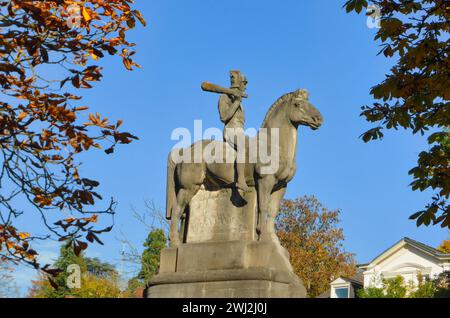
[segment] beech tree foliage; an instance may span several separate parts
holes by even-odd
[[[402,128],[410,131],[414,134],[427,135],[429,148],[419,154],[417,166],[408,171],[413,178],[412,190],[431,190],[433,194],[430,203],[423,209],[413,214],[410,218],[417,221],[417,225],[439,225],[450,229],[450,208],[448,201],[450,190],[450,136],[449,132],[450,122],[450,67],[449,50],[450,11],[448,1],[444,0],[350,0],[345,3],[346,12],[354,11],[359,13],[370,4],[372,9],[367,14],[373,15],[379,10],[380,27],[374,39],[381,42],[381,53],[388,58],[393,58],[396,62],[383,82],[373,87],[370,92],[376,101],[372,106],[363,106],[361,115],[369,122],[376,123],[375,127],[364,133],[362,137],[365,142],[382,138],[384,129],[397,129]]]
[[[29,263],[39,268],[36,258],[37,252],[30,247],[30,242],[37,236],[16,228],[17,220],[21,215],[37,212],[47,230],[49,236],[71,241],[77,254],[88,246],[88,242],[101,242],[98,235],[112,228],[94,228],[98,215],[115,213],[113,199],[102,208],[97,208],[97,202],[103,198],[96,190],[100,183],[81,174],[79,154],[102,148],[110,155],[118,144],[128,144],[137,138],[131,134],[120,130],[122,121],[113,122],[95,112],[87,112],[88,106],[82,103],[80,94],[83,90],[92,88],[102,77],[101,61],[108,55],[119,57],[127,70],[140,66],[133,61],[133,44],[127,40],[127,32],[136,26],[136,21],[145,22],[139,11],[132,8],[133,0],[56,0],[52,1],[0,0],[0,184],[0,258]],[[55,211],[64,212],[56,223],[48,219],[49,214],[55,215]],[[17,202],[27,202],[29,208],[18,207]]]

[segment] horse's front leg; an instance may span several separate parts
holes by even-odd
[[[179,231],[179,223],[181,216],[180,210],[177,205],[177,207],[173,209],[172,216],[170,227],[170,231],[169,235],[170,245],[172,247],[176,247],[180,244]]]
[[[267,227],[267,219],[269,211],[270,196],[273,188],[275,179],[273,175],[268,175],[258,180],[257,184],[258,204],[257,230],[259,236],[259,240],[266,240],[270,239],[268,234]]]
[[[271,238],[274,242],[280,243],[277,234],[276,235],[275,221],[280,209],[281,202],[284,197],[286,190],[286,186],[283,186],[283,187],[273,192],[271,195],[269,206],[269,213],[267,223],[267,227],[268,233]]]

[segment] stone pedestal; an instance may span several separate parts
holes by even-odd
[[[195,195],[190,204],[188,221],[185,241],[188,243],[211,242],[217,242],[237,240],[247,240],[251,241],[256,240],[256,192],[253,188],[251,192],[240,194],[235,190],[229,189],[225,189],[218,191],[207,191],[202,189]]]
[[[273,242],[232,241],[228,242],[194,243],[182,245],[177,248],[168,248],[163,251],[161,257],[160,273],[149,282],[149,288],[147,292],[147,297],[154,298],[257,298],[280,298],[295,297],[300,298],[306,296],[306,291],[301,282],[293,272],[285,250],[277,244]]]
[[[148,284],[145,297],[154,298],[285,298],[292,297],[299,298],[306,297],[306,291],[300,279],[293,273],[287,251],[276,242],[269,241],[257,242],[255,233],[256,223],[256,195],[255,191],[245,194],[242,198],[232,197],[236,194],[230,189],[213,192],[201,190],[191,202],[188,222],[184,240],[186,243],[174,248],[168,248],[162,251],[160,263],[160,271]]]

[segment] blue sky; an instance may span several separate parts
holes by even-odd
[[[105,198],[112,196],[119,202],[114,231],[102,237],[106,246],[92,246],[88,253],[119,265],[121,245],[118,239],[122,231],[137,246],[141,245],[147,234],[145,228],[132,217],[132,206],[143,212],[145,200],[153,200],[157,206],[164,207],[167,154],[175,143],[170,138],[172,130],[178,127],[193,129],[194,120],[202,118],[204,128],[222,126],[217,113],[217,95],[202,92],[199,85],[205,80],[224,85],[228,85],[228,70],[240,69],[249,79],[248,91],[250,98],[243,103],[246,108],[246,127],[259,127],[269,106],[281,95],[299,88],[310,90],[310,101],[322,112],[325,122],[319,131],[300,128],[297,161],[297,176],[288,186],[287,199],[313,193],[329,209],[342,209],[342,226],[346,235],[345,248],[355,254],[358,262],[365,262],[406,235],[435,247],[448,236],[448,231],[438,228],[418,228],[407,218],[427,202],[430,194],[413,192],[407,185],[412,181],[406,172],[415,165],[418,153],[428,147],[424,138],[401,131],[387,133],[384,141],[364,144],[358,136],[372,126],[359,116],[361,106],[372,102],[368,92],[372,86],[382,81],[392,62],[377,54],[380,48],[373,38],[376,30],[367,28],[365,15],[346,14],[342,7],[344,1],[314,0],[254,1],[176,0],[137,1],[136,8],[142,12],[148,23],[147,28],[139,27],[131,33],[131,39],[138,44],[136,59],[144,68],[133,72],[124,72],[120,59],[106,58],[101,62],[105,66],[104,79],[93,89],[85,92],[83,103],[111,119],[124,119],[123,128],[139,136],[140,140],[128,146],[119,147],[114,155],[107,156],[99,152],[84,158],[83,174],[101,181],[101,192]],[[32,272],[19,267],[17,271],[18,281],[23,291]],[[54,259],[58,244],[46,243],[41,251],[47,259]],[[22,217],[23,224],[32,232],[38,230],[31,218]]]

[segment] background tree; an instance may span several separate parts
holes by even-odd
[[[435,297],[437,291],[435,281],[432,280],[425,277],[421,274],[417,274],[418,281],[418,285],[413,287],[412,291],[409,294],[409,298],[431,298]]]
[[[0,156],[1,160],[0,181],[2,185],[0,196],[0,257],[27,262],[39,267],[36,261],[36,251],[32,250],[29,243],[35,236],[15,228],[15,221],[21,215],[35,209],[43,220],[49,234],[64,239],[70,239],[77,253],[87,247],[87,241],[102,243],[97,235],[112,228],[94,229],[91,224],[97,222],[97,214],[114,214],[114,204],[112,200],[105,208],[93,208],[101,197],[95,190],[100,183],[82,176],[77,158],[82,153],[107,145],[106,153],[113,153],[115,145],[130,143],[135,137],[129,133],[118,131],[122,121],[114,123],[96,113],[85,114],[87,107],[81,103],[76,91],[90,88],[102,78],[102,69],[98,64],[106,55],[119,56],[128,70],[138,65],[132,60],[134,44],[127,41],[126,33],[135,26],[137,20],[145,24],[140,13],[131,7],[133,0],[114,0],[110,1],[92,0],[61,0],[35,1],[9,0],[0,2],[0,88],[1,92],[0,109]],[[49,211],[63,211],[70,216],[58,221],[48,219]],[[25,211],[18,209],[17,202],[28,202],[30,208]]]
[[[437,298],[450,298],[450,271],[447,271],[440,274],[433,280],[435,288],[435,292],[434,297]]]
[[[433,278],[427,278],[420,274],[417,275],[418,284],[416,285],[411,282],[406,282],[402,276],[398,276],[394,278],[381,278],[381,287],[370,287],[358,290],[357,294],[359,298],[450,298],[450,272],[447,271],[440,274]]]
[[[90,273],[87,273],[82,276],[81,284],[82,288],[77,289],[73,292],[72,297],[79,298],[118,298],[122,297],[122,293],[119,287],[118,276],[99,277]]]
[[[84,257],[82,252],[77,256],[71,246],[65,245],[60,250],[60,254],[53,266],[60,270],[57,274],[50,278],[46,277],[46,274],[41,274],[39,278],[33,282],[32,287],[30,288],[28,296],[32,298],[69,298],[73,297],[78,298],[115,298],[120,296],[121,292],[119,286],[119,275],[114,266],[97,258],[92,258]],[[70,288],[66,285],[69,274],[67,271],[68,267],[73,264],[79,265],[81,272],[81,288]]]
[[[367,288],[363,288],[356,291],[357,297],[360,298],[386,298],[384,293],[384,289],[382,288],[373,287],[369,287]]]
[[[450,254],[450,240],[446,240],[441,243],[441,244],[438,248],[438,250],[444,253]]]
[[[167,237],[163,229],[153,229],[149,234],[143,245],[145,248],[140,257],[139,256],[140,266],[139,273],[134,277],[128,281],[128,285],[123,297],[135,298],[133,297],[142,297],[146,284],[152,277],[158,273],[159,269],[161,252],[167,245]]]
[[[70,245],[65,245],[60,248],[60,255],[53,265],[58,270],[50,277],[46,274],[39,274],[39,279],[33,282],[32,287],[29,292],[29,297],[42,298],[64,298],[70,296],[72,296],[73,292],[67,285],[67,279],[70,274],[66,271],[70,265],[75,264],[79,266],[82,273],[86,272],[87,269],[85,260],[82,254],[76,255],[73,249]]]
[[[32,286],[29,290],[28,295],[29,298],[119,298],[123,296],[122,290],[120,290],[117,276],[99,277],[88,272],[84,272],[81,278],[81,288],[71,290],[70,292],[63,295],[55,293],[55,289],[51,286],[48,279],[42,275],[39,279],[33,282]]]
[[[381,51],[385,56],[395,58],[396,62],[383,82],[373,87],[370,92],[377,101],[371,106],[363,106],[361,115],[369,122],[377,123],[376,127],[369,130],[361,136],[365,142],[383,137],[383,129],[394,129],[403,128],[415,134],[432,132],[428,137],[429,149],[419,154],[418,165],[409,172],[413,177],[412,189],[423,191],[427,189],[435,191],[431,201],[424,209],[413,214],[410,219],[417,219],[417,226],[435,224],[450,228],[450,208],[448,204],[450,189],[450,139],[449,135],[450,119],[450,109],[449,105],[450,95],[450,66],[448,37],[450,26],[450,13],[447,0],[419,0],[415,1],[383,0],[349,0],[345,5],[347,12],[355,11],[359,14],[369,3],[379,9],[381,16],[380,27],[374,39],[381,41]],[[368,14],[376,14],[372,11]]]
[[[405,298],[407,294],[408,290],[407,286],[405,284],[403,276],[396,276],[398,277],[388,279],[382,278],[382,287],[371,287],[364,289],[357,290],[357,294],[359,298]]]
[[[125,298],[143,298],[144,294],[145,285],[142,280],[141,280],[136,277],[134,277],[128,281],[127,287],[122,293],[122,297]]]
[[[118,273],[115,267],[111,264],[110,263],[101,261],[99,258],[94,258],[84,257],[84,262],[86,266],[86,271],[91,274],[95,276],[100,277],[116,276],[119,274]]]
[[[167,244],[169,224],[162,209],[158,207],[151,201],[145,201],[145,211],[141,213],[135,209],[132,209],[133,215],[140,225],[144,227],[144,231],[149,234],[144,243],[144,251],[136,247],[127,237],[126,233],[122,233],[121,242],[126,248],[122,255],[124,261],[128,266],[128,275],[132,277],[128,282],[128,286],[123,295],[131,298],[138,297],[142,297],[146,282],[159,271],[159,260],[161,251]]]
[[[344,251],[343,244],[344,236],[342,228],[338,229],[340,210],[328,210],[313,196],[305,196],[294,200],[284,200],[276,221],[276,228],[282,245],[289,251],[294,271],[304,282],[309,297],[315,297],[329,289],[329,285],[332,280],[340,276],[352,277],[356,269],[353,255]]]
[[[141,270],[138,276],[138,278],[146,282],[159,272],[159,268],[161,251],[167,246],[167,239],[164,231],[160,229],[157,229],[150,232],[144,244],[145,249],[142,254],[141,261]]]
[[[13,270],[11,262],[4,260],[2,261],[0,258],[0,298],[15,297],[19,297],[19,293],[18,288],[15,282],[13,274]]]

